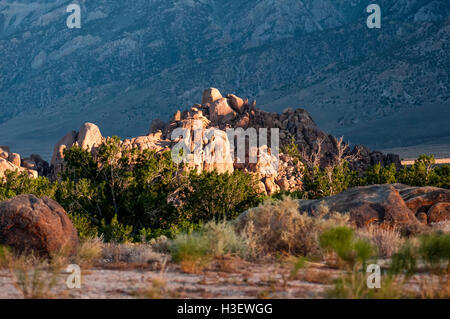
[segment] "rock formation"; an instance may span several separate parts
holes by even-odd
[[[374,185],[363,187],[355,187],[336,195],[317,200],[304,200],[300,201],[300,211],[313,215],[319,214],[321,205],[327,206],[331,212],[348,213],[351,219],[360,227],[366,226],[371,223],[387,223],[399,226],[404,226],[408,228],[417,226],[419,222],[424,224],[450,220],[449,208],[450,204],[450,190],[433,187],[412,187],[400,184],[394,184],[392,185]]]
[[[34,251],[43,256],[51,257],[53,254],[63,251],[69,255],[77,252],[78,240],[77,232],[64,209],[56,202],[46,197],[40,199],[32,195],[20,195],[7,201],[0,202],[0,245],[6,245],[12,247],[19,252],[27,252]]]
[[[363,169],[376,163],[387,165],[393,163],[400,167],[399,157],[391,154],[385,155],[379,152],[372,152],[364,146],[357,146],[352,150],[343,142],[321,131],[304,109],[286,109],[282,114],[266,112],[256,108],[256,103],[230,94],[225,97],[216,88],[210,88],[203,91],[202,104],[196,104],[189,110],[177,111],[169,122],[165,123],[160,120],[153,120],[148,135],[125,140],[121,143],[127,148],[151,149],[160,152],[170,150],[182,142],[187,150],[192,153],[185,162],[190,169],[211,171],[216,170],[221,173],[232,172],[237,168],[257,175],[260,182],[259,189],[268,194],[273,194],[281,190],[292,191],[301,189],[301,165],[285,154],[280,153],[278,159],[268,142],[251,149],[246,139],[245,144],[246,158],[233,158],[228,151],[234,143],[226,133],[228,129],[254,129],[257,134],[260,129],[268,129],[268,140],[271,140],[271,129],[279,129],[280,147],[294,141],[304,157],[323,167],[334,163],[343,157],[349,159],[352,168]],[[105,140],[95,124],[86,123],[76,132],[70,132],[55,145],[52,161],[52,175],[54,179],[64,166],[63,152],[65,148],[78,145],[94,153],[97,146]],[[249,161],[249,152],[254,154],[256,161]]]
[[[33,154],[28,158],[22,158],[19,154],[11,152],[9,147],[5,146],[0,146],[0,178],[4,178],[7,171],[16,171],[20,173],[25,172],[31,177],[37,178],[39,176],[47,176],[49,172],[49,164],[40,157],[39,155]]]
[[[70,148],[75,145],[77,145],[91,152],[98,146],[102,144],[105,140],[102,136],[100,131],[97,125],[90,123],[84,123],[80,128],[79,132],[72,131],[67,134],[60,140],[55,144],[51,162],[51,172],[50,177],[53,179],[57,179],[59,173],[63,171],[65,163],[64,162],[64,151],[66,148]]]

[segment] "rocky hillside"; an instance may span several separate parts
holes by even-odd
[[[383,27],[379,30],[368,30],[365,25],[367,0],[312,0],[290,1],[254,0],[247,1],[191,0],[138,0],[130,2],[103,0],[82,2],[82,29],[69,31],[65,25],[67,0],[19,0],[13,2],[0,0],[0,144],[10,145],[20,153],[41,153],[47,160],[56,136],[63,135],[68,127],[78,127],[86,121],[96,122],[107,135],[118,134],[124,138],[134,136],[145,130],[152,119],[159,118],[167,120],[176,109],[191,105],[199,99],[198,93],[203,87],[215,86],[226,92],[257,99],[263,110],[280,111],[287,106],[302,107],[311,113],[321,127],[336,135],[343,134],[353,143],[363,142],[377,147],[398,146],[407,143],[448,142],[450,134],[446,125],[440,125],[448,109],[449,84],[448,69],[448,19],[450,8],[448,2],[441,0],[378,0],[383,12]]]

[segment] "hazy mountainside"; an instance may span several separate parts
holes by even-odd
[[[255,98],[265,109],[279,111],[288,106],[305,107],[321,127],[333,134],[344,134],[352,143],[363,142],[370,146],[383,147],[428,142],[450,142],[450,130],[442,123],[449,118],[449,20],[450,4],[443,0],[388,0],[378,1],[383,11],[383,24],[380,30],[367,30],[365,7],[373,1],[353,0],[251,0],[247,1],[189,0],[80,1],[82,8],[82,28],[78,30],[66,28],[66,6],[74,1],[0,1],[0,144],[10,145],[14,151],[25,153],[38,152],[48,158],[58,137],[88,121],[98,123],[105,135],[135,136],[146,133],[151,120],[156,117],[167,119],[177,108],[186,108],[199,99],[198,94],[204,87],[213,86],[225,91]]]

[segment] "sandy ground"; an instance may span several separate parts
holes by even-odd
[[[327,268],[322,264],[313,264],[307,269],[300,270],[296,276],[289,278],[292,267],[277,263],[250,263],[240,260],[224,260],[216,263],[211,267],[200,274],[188,274],[182,273],[177,265],[171,264],[159,270],[149,268],[125,269],[130,266],[119,265],[110,269],[95,269],[82,270],[82,282],[81,289],[68,289],[65,283],[69,275],[63,273],[59,275],[58,282],[51,291],[53,298],[78,298],[82,299],[123,298],[234,298],[320,298],[334,278],[339,275],[339,271]],[[0,299],[23,298],[23,294],[15,286],[13,277],[9,271],[3,268],[0,272]]]
[[[434,164],[439,165],[450,164],[450,158],[444,158],[442,159],[436,159],[436,163]],[[415,162],[415,160],[403,160],[402,163],[402,165],[413,165]]]

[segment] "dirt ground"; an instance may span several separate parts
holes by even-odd
[[[292,267],[287,264],[262,262],[252,263],[238,259],[227,258],[215,262],[206,270],[199,274],[188,274],[182,273],[177,265],[170,263],[163,265],[139,265],[121,264],[109,265],[103,269],[97,268],[82,270],[81,289],[68,289],[65,282],[70,274],[61,272],[58,277],[57,284],[52,288],[50,297],[59,298],[101,299],[106,298],[122,299],[131,298],[241,298],[320,298],[332,282],[339,274],[338,270],[330,269],[322,264],[310,264],[308,268],[299,270],[297,274],[292,274]],[[14,277],[9,270],[4,269],[0,271],[0,299],[23,298],[23,295],[14,283]]]

